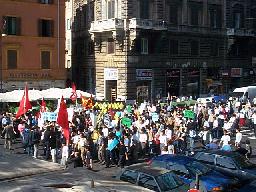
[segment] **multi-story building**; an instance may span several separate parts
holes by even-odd
[[[227,30],[226,43],[227,45],[225,63],[225,69],[223,79],[223,81],[226,81],[229,88],[232,88],[245,85],[249,85],[255,82],[255,78],[256,72],[255,68],[256,60],[252,63],[256,55],[255,49],[256,47],[256,1],[250,0],[226,0],[225,3],[226,17],[225,22]]]
[[[164,97],[168,95],[188,95],[197,96],[204,93],[206,94],[214,90],[218,92],[227,92],[233,87],[231,74],[244,66],[244,58],[232,56],[232,48],[231,39],[237,35],[230,32],[236,32],[229,23],[230,18],[239,17],[231,15],[235,1],[227,0],[174,0],[170,1],[162,0],[102,0],[88,1],[77,0],[76,2],[80,5],[91,3],[90,7],[94,5],[94,9],[88,9],[84,12],[88,15],[94,14],[94,19],[91,23],[87,22],[90,34],[94,44],[94,50],[90,48],[92,44],[90,39],[84,40],[81,47],[81,40],[74,41],[73,50],[80,50],[78,55],[74,55],[75,62],[79,71],[85,78],[90,77],[96,81],[90,85],[90,90],[95,89],[95,93],[109,100],[113,100],[117,98],[126,99],[136,99],[140,100]],[[73,24],[79,28],[74,33],[77,38],[81,33],[79,26],[76,22],[82,23],[80,19],[75,19]],[[251,26],[254,17],[252,11],[248,20]],[[254,35],[250,35],[249,42],[253,42]],[[253,7],[247,6],[244,13]],[[245,5],[250,1],[243,0]],[[248,59],[248,70],[251,64]],[[86,30],[82,32],[88,37]],[[79,81],[86,82],[86,78]],[[83,66],[84,71],[78,66]],[[239,64],[235,66],[234,61]],[[81,50],[85,50],[84,55]],[[78,74],[77,70],[74,74]],[[241,84],[246,82],[243,80]]]
[[[65,87],[66,80],[65,57],[65,25],[64,21],[65,15],[65,5],[64,0],[0,0],[0,11],[1,33],[2,33],[0,41],[1,49],[0,48],[1,56],[0,62],[1,66],[1,87],[2,91],[24,88],[24,82],[28,83],[29,88],[42,89],[53,87]]]
[[[96,16],[95,20],[91,25],[90,31],[96,43],[95,51],[96,85],[97,92],[103,93],[107,99],[111,99],[111,94],[116,92],[117,97],[121,96],[127,99],[148,99],[170,95],[197,95],[206,88],[206,76],[208,76],[208,71],[213,72],[212,76],[216,75],[216,68],[222,65],[224,45],[224,39],[222,1],[217,0],[211,1],[193,1],[189,0],[177,1],[165,1],[161,0],[149,1],[145,0],[135,1],[123,1],[113,0],[111,1],[95,1],[96,11]]]

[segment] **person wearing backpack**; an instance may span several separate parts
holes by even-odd
[[[39,129],[39,127],[37,126],[33,126],[31,133],[32,138],[31,138],[34,150],[34,153],[33,158],[37,158],[38,156],[38,151],[41,135]]]

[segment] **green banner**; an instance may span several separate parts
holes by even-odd
[[[184,113],[184,117],[194,119],[195,115],[195,113],[191,110],[185,110]]]

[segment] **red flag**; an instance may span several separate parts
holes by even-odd
[[[18,118],[22,115],[26,113],[29,109],[32,109],[32,106],[29,100],[28,93],[28,89],[27,84],[25,87],[23,96],[20,102],[19,108],[17,114],[16,113],[16,118]]]
[[[72,93],[70,97],[70,99],[74,102],[77,98],[76,87],[75,83],[72,83],[72,92],[70,93]]]
[[[64,137],[65,137],[67,144],[69,141],[69,135],[70,137],[69,131],[69,127],[68,116],[67,107],[65,102],[63,96],[62,96],[59,109],[57,120],[58,125],[60,125],[61,126],[64,133]]]

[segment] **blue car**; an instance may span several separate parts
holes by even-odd
[[[199,186],[200,191],[209,192],[225,191],[225,192],[237,190],[241,186],[238,180],[224,175],[219,172],[212,170],[210,167],[203,164],[190,157],[185,156],[181,155],[161,155],[153,158],[147,163],[154,167],[160,167],[165,168],[171,170],[183,180],[187,184],[195,183],[196,175],[199,175]]]

